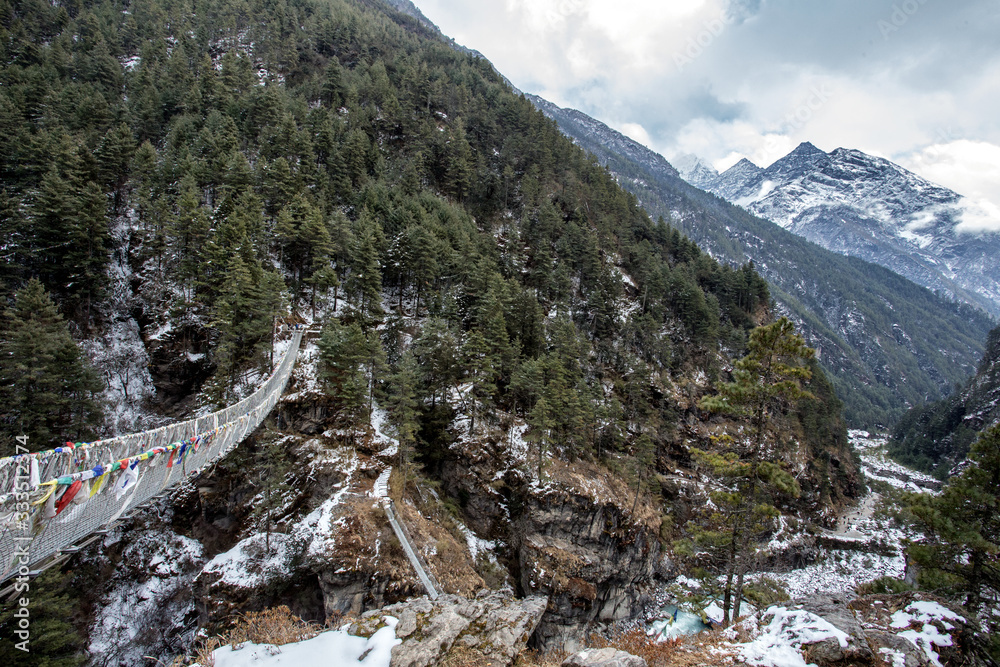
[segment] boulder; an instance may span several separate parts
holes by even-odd
[[[585,649],[573,654],[561,663],[561,667],[647,667],[647,663],[644,659],[623,651],[612,648],[605,648],[601,649]]]
[[[921,649],[907,639],[891,633],[877,630],[869,630],[867,634],[872,645],[881,658],[894,665],[898,665],[897,661],[893,660],[893,656],[903,656],[903,667],[931,667],[931,663]]]
[[[965,610],[940,597],[926,592],[910,591],[898,594],[878,594],[858,597],[849,604],[868,628],[877,629],[868,631],[871,645],[882,655],[900,653],[904,658],[906,667],[921,667],[925,664],[938,664],[946,667],[991,664],[984,656],[986,651],[983,640],[987,639],[976,619]],[[940,635],[941,641],[916,643],[917,638],[928,633]],[[920,607],[940,610],[925,617],[920,612]]]
[[[367,612],[351,628],[351,634],[370,635],[376,630],[384,616],[392,616],[398,619],[395,631],[402,643],[392,648],[391,667],[428,667],[442,663],[456,647],[463,651],[463,656],[477,655],[497,667],[510,666],[523,650],[546,609],[547,601],[543,596],[516,599],[505,593],[490,593],[471,599],[455,595],[444,595],[432,602],[426,596],[387,606],[379,610]]]
[[[843,648],[837,639],[828,639],[802,646],[808,660],[822,667],[841,665],[870,664],[875,663],[875,655],[868,643],[868,639],[865,629],[853,610],[847,607],[847,601],[832,597],[820,596],[796,601],[797,606],[822,618],[848,635],[848,646]]]

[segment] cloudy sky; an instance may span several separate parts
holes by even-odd
[[[413,0],[424,14],[457,42],[480,51],[518,87],[563,106],[580,109],[668,157],[691,151],[723,170],[744,156],[765,167],[806,139],[826,151],[843,146],[892,159],[919,174],[978,201],[1000,219],[1000,0],[509,0]]]

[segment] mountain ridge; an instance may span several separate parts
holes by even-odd
[[[980,308],[995,316],[1000,315],[1000,270],[991,259],[1000,253],[1000,234],[988,231],[972,232],[963,227],[970,204],[966,197],[932,182],[886,159],[843,147],[826,152],[806,141],[765,169],[743,159],[703,188],[827,249],[885,266],[919,284]]]
[[[905,415],[893,430],[888,450],[901,461],[940,476],[953,473],[964,461],[977,434],[1000,421],[1000,326],[989,333],[986,348],[975,375],[955,394],[939,401],[916,407]]]
[[[655,173],[646,166],[666,159],[578,110],[565,110],[532,94],[525,96],[559,125],[560,129],[604,164],[650,213],[668,218],[715,258],[735,264],[751,261],[770,283],[780,311],[795,320],[833,380],[851,423],[868,427],[888,427],[908,408],[949,393],[953,386],[973,374],[992,320],[980,311],[950,302],[881,266],[829,251],[716,195],[698,189],[662,167]],[[746,159],[729,168],[753,177],[758,168]],[[804,147],[802,152],[814,155],[820,149]],[[616,149],[620,145],[628,146],[627,156]]]

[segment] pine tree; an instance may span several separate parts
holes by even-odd
[[[536,466],[537,478],[540,483],[543,478],[544,466],[551,439],[551,433],[553,421],[553,414],[545,397],[540,397],[535,403],[529,414],[527,421],[529,428],[526,439],[535,443],[536,451]]]
[[[179,276],[187,289],[187,297],[189,301],[194,301],[194,287],[195,281],[202,278],[204,269],[206,244],[211,227],[211,221],[207,211],[202,205],[200,193],[195,178],[190,174],[186,174],[180,184],[180,192],[177,202],[177,212],[172,231],[176,251],[179,258]]]
[[[417,358],[420,371],[420,377],[423,391],[422,395],[430,395],[432,407],[436,405],[438,398],[445,398],[462,371],[460,360],[460,341],[445,319],[437,318],[429,318],[424,324],[412,347],[413,354]]]
[[[217,404],[222,405],[231,401],[238,378],[247,370],[256,368],[262,371],[268,368],[275,320],[284,310],[284,283],[280,275],[272,271],[264,271],[258,263],[248,263],[238,254],[234,254],[229,260],[214,311],[212,326],[219,334],[214,356],[217,368],[212,394]]]
[[[100,378],[90,366],[71,337],[67,325],[39,281],[32,279],[17,295],[14,308],[6,313],[0,344],[0,425],[5,440],[0,446],[0,456],[13,453],[13,436],[27,434],[34,450],[43,449],[57,441],[90,439],[104,418],[96,394],[104,388]]]
[[[468,370],[468,380],[471,385],[468,396],[469,400],[468,406],[470,419],[469,430],[470,437],[475,434],[476,419],[478,415],[486,415],[489,411],[496,388],[495,381],[497,374],[497,359],[491,352],[490,347],[482,333],[476,328],[467,333],[462,349],[464,365]]]
[[[909,554],[922,568],[920,584],[964,594],[964,605],[973,616],[1000,603],[1000,424],[982,432],[971,448],[966,467],[948,481],[940,495],[913,495],[909,497],[911,509],[926,539],[910,545]]]
[[[420,404],[417,395],[419,372],[417,360],[409,349],[403,355],[388,382],[389,392],[387,400],[387,411],[398,442],[398,466],[405,485],[410,475],[416,444],[416,436],[419,426],[419,410]]]
[[[43,177],[33,206],[32,244],[32,256],[37,257],[39,277],[58,295],[66,299],[68,311],[81,315],[85,322],[89,321],[91,304],[102,296],[107,280],[104,271],[109,259],[110,235],[105,217],[106,202],[98,186],[93,183],[78,184],[78,171],[65,176],[54,166]]]
[[[471,148],[467,140],[463,121],[459,119],[448,140],[445,150],[445,189],[457,199],[461,201],[469,192],[474,174],[474,168]]]
[[[359,221],[359,228],[355,236],[356,243],[351,261],[351,272],[347,281],[347,291],[353,298],[353,305],[365,326],[369,326],[381,319],[384,313],[381,301],[382,278],[379,245],[380,230],[365,212]]]
[[[777,513],[771,497],[776,494],[798,495],[798,484],[778,463],[780,451],[770,435],[777,412],[795,401],[810,396],[800,385],[812,375],[805,362],[815,354],[794,331],[794,325],[785,317],[772,324],[754,329],[750,336],[747,355],[734,364],[733,381],[720,384],[718,394],[705,397],[700,404],[701,409],[732,415],[746,422],[749,430],[736,436],[723,436],[717,440],[724,451],[714,452],[692,449],[695,458],[722,482],[723,490],[712,492],[711,496],[717,508],[712,519],[717,528],[700,536],[705,543],[725,544],[726,577],[723,606],[725,624],[738,617],[741,605],[744,576],[750,568],[756,540],[768,527]]]
[[[32,580],[29,597],[31,622],[29,652],[17,649],[18,638],[14,633],[20,619],[13,616],[18,606],[8,603],[0,613],[0,633],[5,638],[0,644],[0,663],[22,667],[74,667],[87,664],[86,642],[74,626],[66,610],[78,608],[81,603],[80,591],[74,587],[75,578],[71,572],[64,573],[58,568],[51,568]]]
[[[10,196],[6,188],[1,188],[0,193],[0,248],[4,249],[0,258],[0,290],[6,293],[22,274],[24,259],[19,257],[26,230],[23,218],[18,209],[16,200]]]
[[[113,200],[112,211],[116,215],[120,212],[124,197],[124,190],[129,174],[129,167],[136,149],[135,141],[131,131],[126,124],[122,123],[106,133],[96,153],[101,185],[108,191],[113,192]]]
[[[356,322],[345,325],[336,318],[330,318],[324,327],[319,344],[320,358],[322,363],[321,377],[327,392],[336,402],[343,419],[348,426],[356,426],[359,422],[369,397],[369,386],[364,364],[368,361],[368,342],[360,325]]]

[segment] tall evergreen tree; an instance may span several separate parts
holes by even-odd
[[[244,372],[253,368],[264,371],[269,363],[275,319],[284,312],[284,280],[273,271],[265,271],[256,263],[248,264],[238,253],[230,258],[214,310],[212,325],[219,334],[214,356],[217,369],[211,394],[217,404],[222,405],[231,401],[237,382]]]
[[[1000,603],[1000,424],[983,432],[972,446],[966,467],[948,481],[940,495],[911,495],[909,499],[912,510],[926,538],[910,545],[909,554],[924,569],[920,578],[921,585],[951,591],[964,596],[964,605],[973,616]],[[996,617],[986,614],[991,620]]]
[[[37,263],[39,277],[59,296],[65,299],[69,311],[82,317],[85,323],[89,321],[91,304],[101,297],[107,281],[105,271],[109,259],[110,235],[105,216],[106,204],[99,187],[93,183],[78,184],[78,172],[64,176],[54,165],[43,177],[34,201],[31,252]]]
[[[331,317],[326,323],[319,343],[320,357],[322,363],[321,377],[327,392],[335,401],[338,406],[341,417],[348,426],[356,426],[360,421],[369,397],[369,386],[365,366],[368,359],[367,348],[368,342],[360,325],[356,322],[344,325],[336,318]]]
[[[348,292],[353,298],[353,305],[366,327],[381,319],[384,313],[381,301],[382,274],[379,248],[381,230],[365,211],[358,222],[359,228],[355,235],[356,243],[351,261],[351,271],[346,285]]]
[[[104,419],[97,394],[104,388],[99,376],[91,367],[71,337],[67,326],[40,282],[33,279],[18,293],[13,309],[7,311],[0,340],[0,427],[3,431],[3,441],[0,445],[0,455],[9,455],[14,451],[13,436],[27,434],[34,450],[44,449],[57,441],[90,439]]]
[[[412,466],[416,443],[416,437],[419,426],[419,411],[420,403],[417,395],[419,375],[419,371],[416,359],[409,349],[399,361],[387,384],[388,388],[387,408],[390,421],[394,429],[398,444],[398,466],[405,485],[412,472]]]
[[[815,354],[794,331],[794,325],[785,317],[772,324],[756,328],[751,332],[747,355],[735,364],[732,382],[721,383],[718,394],[705,397],[700,404],[703,409],[732,415],[746,422],[748,429],[736,436],[724,436],[718,440],[723,452],[692,449],[696,459],[722,481],[722,489],[710,493],[716,508],[712,517],[715,529],[695,531],[703,543],[723,546],[726,577],[723,602],[724,622],[737,618],[740,612],[744,580],[756,549],[756,539],[768,529],[777,512],[773,505],[775,494],[798,495],[798,484],[780,465],[780,451],[775,432],[775,420],[782,409],[809,395],[800,385],[812,375],[806,363]]]

